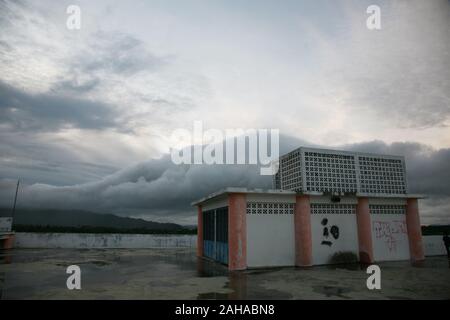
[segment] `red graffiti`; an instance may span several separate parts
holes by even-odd
[[[400,234],[405,234],[407,233],[405,221],[394,221],[386,222],[388,221],[373,221],[373,229],[375,233],[375,238],[384,240],[387,245],[390,252],[395,252],[397,249],[397,241],[396,237]]]

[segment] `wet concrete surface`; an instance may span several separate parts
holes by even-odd
[[[0,252],[0,299],[7,299],[450,299],[450,263],[446,257],[430,257],[423,263],[412,265],[408,261],[380,263],[381,273],[381,290],[368,290],[366,284],[367,276],[365,268],[356,264],[312,267],[306,269],[290,268],[257,269],[238,272],[229,272],[225,266],[209,261],[197,258],[193,249],[178,249],[16,249]],[[66,267],[74,264],[81,268],[81,290],[68,290],[66,286]]]

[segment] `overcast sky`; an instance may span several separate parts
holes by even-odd
[[[430,198],[421,202],[422,223],[450,223],[450,1],[233,1],[10,1],[0,0],[0,206],[12,206],[15,178],[23,181],[18,206],[86,209],[141,217],[154,220],[195,223],[195,210],[189,206],[189,202],[225,186],[270,186],[270,178],[259,176],[256,168],[245,166],[174,166],[168,157],[168,137],[177,128],[192,129],[193,121],[201,120],[207,128],[277,128],[282,135],[282,152],[304,145],[406,155],[410,191],[427,194]],[[81,7],[81,30],[68,30],[66,8],[72,3]],[[381,7],[381,31],[366,28],[367,7],[372,4]]]

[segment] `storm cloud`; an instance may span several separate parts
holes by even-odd
[[[56,131],[62,128],[73,127],[83,129],[96,129],[100,130],[113,127],[119,127],[115,119],[117,115],[113,107],[100,102],[88,101],[90,100],[52,94],[30,94],[0,81],[0,125],[6,126],[8,130],[17,131]]]
[[[140,216],[160,220],[194,222],[195,210],[190,207],[190,203],[211,193],[227,187],[272,188],[271,176],[261,176],[257,165],[174,165],[168,154],[161,158],[144,162],[118,171],[100,180],[78,185],[59,187],[43,184],[26,185],[20,192],[20,205],[25,207],[54,208],[75,208],[103,212],[113,212],[124,215]],[[341,146],[344,150],[402,155],[406,158],[409,193],[422,193],[429,198],[421,203],[423,211],[423,222],[450,222],[447,210],[450,197],[450,149],[434,150],[427,146],[416,143],[396,143],[388,145],[380,141]],[[3,195],[10,195],[1,199],[3,206],[10,202],[14,184],[13,180],[3,180],[1,186]],[[305,144],[305,142],[288,137],[282,137],[282,153],[286,152]]]
[[[67,30],[66,3],[47,0],[4,1],[0,2],[0,199],[1,206],[10,207],[17,177],[22,181],[18,205],[25,207],[56,208],[74,208],[192,224],[196,213],[189,203],[226,186],[267,188],[271,186],[271,177],[261,177],[256,166],[176,166],[170,161],[168,137],[178,128],[191,130],[193,122],[201,120],[206,128],[222,130],[229,128],[278,128],[282,137],[281,154],[302,145],[401,155],[406,157],[409,192],[425,194],[428,198],[420,202],[424,223],[448,223],[450,218],[449,162],[450,124],[450,44],[448,40],[450,15],[449,2],[445,0],[409,1],[288,1],[283,5],[275,1],[153,2],[118,2],[76,1],[82,12],[81,30]],[[381,10],[381,30],[366,29],[367,5],[378,4]]]

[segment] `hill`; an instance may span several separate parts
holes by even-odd
[[[14,218],[14,226],[21,226],[47,227],[64,227],[70,229],[83,228],[94,229],[99,228],[103,230],[111,229],[116,230],[133,230],[164,231],[179,231],[186,230],[183,226],[173,223],[162,223],[133,218],[119,216],[111,214],[103,214],[79,210],[65,210],[43,209],[17,209]],[[11,209],[0,208],[0,216],[11,216]]]

